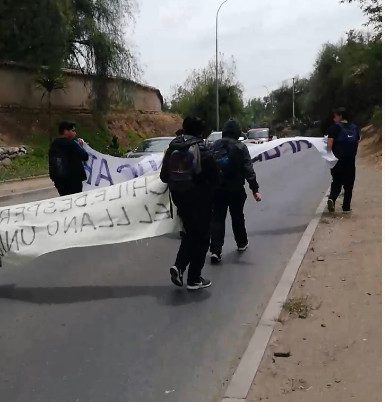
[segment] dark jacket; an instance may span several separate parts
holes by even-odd
[[[206,146],[202,140],[196,137],[187,135],[182,135],[175,138],[170,144],[165,154],[160,174],[160,179],[165,183],[169,183],[168,170],[168,163],[171,153],[178,148],[182,149],[198,143],[200,153],[202,172],[194,178],[196,187],[205,191],[209,191],[210,192],[216,188],[219,182],[219,170],[213,158],[212,152],[210,148]]]
[[[87,177],[84,169],[83,162],[88,161],[88,154],[79,144],[75,139],[70,139],[62,137],[57,137],[52,143],[50,147],[49,154],[50,159],[56,155],[61,156],[66,159],[66,169],[68,169],[68,179],[65,180],[75,182],[81,182],[87,179]],[[56,178],[51,177],[52,181],[58,181],[54,179]]]
[[[236,139],[229,137],[225,137],[216,141],[217,144],[219,141],[226,142],[235,149],[231,154],[231,162],[233,166],[231,170],[231,174],[222,175],[219,188],[225,190],[233,191],[240,190],[244,187],[246,181],[248,182],[249,186],[253,193],[257,193],[259,189],[249,151],[246,145]]]

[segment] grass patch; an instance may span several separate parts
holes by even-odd
[[[300,297],[298,298],[293,298],[284,303],[283,308],[284,310],[292,315],[296,315],[306,318],[311,308],[310,304],[307,297]]]
[[[129,143],[129,149],[134,149],[145,139],[149,137],[146,135],[134,132],[130,132],[126,134],[126,137]]]

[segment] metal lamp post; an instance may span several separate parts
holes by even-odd
[[[219,76],[218,67],[218,16],[220,11],[222,7],[228,0],[226,0],[222,2],[217,11],[216,18],[216,115],[217,131],[221,130],[220,129],[219,106],[219,89],[218,74]]]
[[[268,96],[270,99],[271,106],[272,110],[272,112],[270,120],[270,129],[272,130],[273,119],[274,109],[274,105],[273,96],[271,92],[269,91],[268,87],[264,85],[263,87],[265,88],[268,94]]]
[[[292,88],[292,106],[293,112],[292,110],[293,116],[293,126],[295,123],[296,118],[295,115],[295,77],[293,77],[292,80],[293,83]]]

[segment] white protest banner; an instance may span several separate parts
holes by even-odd
[[[92,189],[105,187],[124,182],[136,178],[140,176],[158,171],[161,165],[163,157],[163,153],[158,153],[138,158],[123,158],[106,155],[92,149],[88,144],[84,144],[84,148],[89,155],[89,160],[84,165],[87,176],[87,180],[83,182],[83,190],[87,191]]]
[[[149,161],[148,166],[133,172],[134,175],[144,174],[144,176],[119,184],[111,185],[114,181],[124,180],[122,175],[114,176],[113,180],[89,180],[96,187],[108,186],[70,196],[0,208],[0,255],[14,262],[19,262],[37,257],[40,255],[60,249],[118,243],[158,236],[178,230],[180,224],[177,218],[171,219],[169,193],[166,185],[161,182],[158,173],[146,176],[154,168]],[[276,139],[264,144],[247,144],[254,163],[277,158],[287,154],[293,154],[315,147],[331,168],[338,161],[332,153],[327,151],[324,138],[300,138]],[[95,153],[99,166],[95,177],[102,177],[106,171],[103,167],[108,166],[112,178],[110,166],[123,166],[127,160],[123,158],[116,158]],[[161,163],[154,160],[158,171]],[[88,147],[87,152],[96,152]],[[94,177],[93,167],[90,176]]]
[[[105,187],[130,180],[159,170],[161,166],[163,158],[163,153],[158,153],[152,154],[138,158],[123,158],[106,155],[92,149],[89,145],[85,144],[84,149],[89,153],[89,160],[84,164],[87,175],[87,180],[83,182],[83,190],[87,191],[92,189]],[[337,160],[331,152],[327,152],[326,144],[323,138],[305,137],[296,137],[294,138],[284,138],[271,141],[261,144],[246,143],[249,149],[252,160],[255,162],[274,159],[283,155],[297,153],[314,147],[319,151],[321,155],[326,161],[329,167],[333,167]]]
[[[327,151],[327,145],[324,138],[305,137],[297,137],[293,138],[284,138],[271,141],[261,144],[255,144],[247,143],[253,163],[270,160],[289,154],[293,154],[313,148],[317,149],[321,156],[326,162],[329,168],[334,167],[338,160],[331,151]]]
[[[145,176],[112,186],[72,195],[30,203],[0,208],[0,256],[13,263],[19,263],[56,250],[79,247],[119,243],[157,236],[179,230],[179,220],[171,217],[168,187],[160,181],[159,174]]]

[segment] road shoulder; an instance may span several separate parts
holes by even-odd
[[[381,400],[381,176],[380,162],[367,158],[361,158],[358,163],[357,181],[353,202],[354,214],[349,217],[338,212],[334,215],[324,214],[300,269],[283,312],[277,320],[272,337],[247,398],[250,402],[268,400],[276,402],[327,401],[345,402],[352,399],[360,401],[367,400],[373,402]]]

